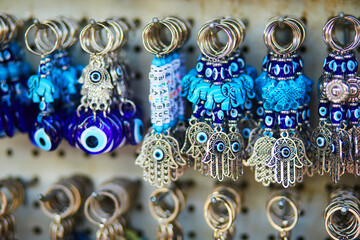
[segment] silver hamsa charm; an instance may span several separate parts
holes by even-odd
[[[315,166],[315,167],[320,175],[322,175],[326,172],[330,172],[329,160],[331,152],[331,136],[332,132],[331,131],[327,126],[326,128],[325,122],[320,122],[320,125],[313,130],[311,137],[311,141],[313,149],[313,159]]]
[[[255,179],[257,182],[261,182],[264,186],[269,186],[270,184],[275,182],[274,173],[274,169],[269,167],[265,164],[270,160],[271,156],[271,152],[274,144],[276,140],[274,137],[270,136],[263,136],[258,139],[255,143],[252,155],[251,156],[248,160],[244,162],[244,165],[247,166],[253,167],[255,172]]]

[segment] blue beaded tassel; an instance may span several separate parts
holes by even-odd
[[[332,38],[332,34],[336,22],[341,18],[353,24],[356,28],[360,27],[360,21],[351,15],[332,17],[325,25],[323,29],[323,35],[325,43],[333,50],[324,61],[323,68],[323,75],[319,78],[318,89],[319,101],[318,112],[320,121],[319,125],[314,131],[312,135],[312,143],[314,154],[315,167],[320,174],[328,172],[335,183],[339,181],[341,176],[347,171],[359,176],[359,147],[358,140],[360,135],[359,126],[359,86],[360,80],[357,72],[358,62],[353,51],[360,43],[359,37],[355,37],[352,43],[345,47],[337,44]]]
[[[265,30],[265,42],[270,51],[263,61],[263,71],[255,81],[255,90],[257,95],[259,116],[263,115],[263,121],[259,122],[259,127],[265,130],[254,132],[252,139],[248,146],[251,156],[244,164],[255,168],[255,179],[266,186],[274,182],[281,184],[285,187],[289,187],[297,182],[301,182],[306,168],[312,165],[306,154],[306,144],[308,141],[308,136],[300,135],[308,127],[307,106],[310,98],[309,94],[311,90],[312,81],[302,74],[302,63],[296,52],[302,41],[296,44],[292,43],[288,49],[281,48],[273,42],[271,35],[279,24],[280,19],[272,19]],[[289,26],[295,31],[305,31],[303,25],[299,20],[292,18],[284,18],[280,21]],[[301,34],[298,38],[304,38]]]

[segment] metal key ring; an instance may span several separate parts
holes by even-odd
[[[170,194],[172,200],[174,204],[174,207],[171,213],[169,209],[163,209],[163,208],[160,203],[156,205],[153,201],[149,201],[149,205],[150,211],[154,218],[160,223],[169,223],[175,220],[178,215],[183,208],[185,204],[185,197],[181,190],[178,188],[174,188],[176,189],[172,190],[168,188],[160,188],[155,190],[151,193],[150,200],[153,196],[156,200],[160,196],[166,194]]]
[[[296,24],[292,21],[288,21],[285,19],[279,19],[279,17],[270,20],[266,26],[264,32],[264,40],[265,44],[269,50],[280,55],[284,55],[296,51],[299,46],[302,39],[301,35],[301,31],[298,25]],[[280,23],[281,22],[282,22],[291,28],[293,37],[292,41],[287,47],[283,47],[281,46],[277,43],[275,35],[276,29]]]
[[[296,225],[299,217],[299,208],[298,203],[294,202],[294,200],[289,197],[282,195],[275,195],[268,198],[266,210],[268,220],[273,228],[280,232],[288,232],[292,230]],[[274,215],[274,214],[271,210],[272,206],[276,203],[282,201],[283,201],[284,205],[287,204],[291,209],[293,213],[292,217],[293,221],[291,222],[288,220],[286,220],[287,223],[291,223],[292,224],[286,226],[284,225],[279,225],[274,221],[273,216],[274,216],[280,219],[278,216]]]
[[[52,49],[53,44],[56,40],[57,36],[53,35],[51,35],[52,31],[48,32],[49,29],[45,28],[44,31],[37,31],[36,30],[34,42],[35,40],[35,46],[42,51],[48,51]],[[63,31],[61,24],[59,22],[52,20],[46,20],[42,23],[46,24],[45,23],[50,25],[57,31],[60,41],[59,48],[62,48],[62,45],[63,39],[67,33]]]
[[[35,23],[34,23],[29,27],[25,33],[25,42],[26,46],[30,52],[36,55],[42,56],[50,54],[54,51],[58,49],[60,45],[60,37],[58,33],[54,27],[48,24],[40,23],[36,20],[35,19]],[[56,36],[56,40],[53,46],[50,50],[46,51],[42,51],[39,49],[37,49],[41,51],[40,52],[38,52],[31,47],[28,40],[29,34],[30,32],[34,27],[35,31],[35,36],[37,31],[42,31],[38,28],[39,26],[46,29],[47,28],[51,29],[51,30],[54,34]]]
[[[356,18],[350,15],[346,15],[342,17],[338,16],[333,17],[329,20],[326,23],[323,28],[323,38],[326,44],[332,49],[343,53],[354,49],[359,45],[360,41],[360,21]],[[353,25],[355,31],[355,35],[353,41],[348,44],[344,46],[344,45],[338,42],[338,41],[334,35],[334,27],[338,21],[342,18],[349,22]]]
[[[341,212],[344,207],[345,206],[337,206],[328,211],[325,217],[325,227],[328,234],[334,239],[339,239],[339,235],[340,237],[344,234],[342,234],[338,232],[342,232],[343,229],[334,228],[333,220],[332,219],[333,215],[337,212]],[[353,208],[348,208],[347,211],[351,213],[355,218],[356,224],[354,230],[350,231],[348,231],[343,235],[345,235],[350,239],[354,239],[358,237],[360,233],[360,221],[359,212],[357,211]]]
[[[228,56],[235,50],[236,46],[235,33],[226,25],[214,22],[210,22],[212,23],[205,24],[200,30],[198,34],[197,42],[201,52],[206,56],[210,58],[220,59],[226,56]],[[225,32],[228,39],[224,47],[220,50],[215,50],[213,45],[211,45],[211,35],[214,28],[217,28]]]
[[[100,22],[95,22],[93,19],[90,24],[86,25],[82,30],[79,38],[82,49],[88,53],[92,55],[103,55],[109,52],[113,46],[114,44],[114,37],[115,37],[111,30],[104,24]],[[97,26],[100,30],[102,28],[106,30],[108,39],[107,43],[102,50],[98,51],[93,49],[91,45],[91,41],[88,41],[87,36],[89,30],[93,31],[97,31],[98,30],[93,27]]]

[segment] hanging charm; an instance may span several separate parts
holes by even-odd
[[[170,184],[181,176],[185,170],[187,161],[183,158],[180,148],[183,143],[189,141],[188,139],[183,137],[185,132],[183,123],[185,115],[184,103],[180,96],[181,78],[184,71],[184,61],[180,48],[187,39],[190,31],[189,25],[185,20],[174,17],[168,17],[161,20],[154,18],[153,21],[146,26],[143,32],[143,39],[144,47],[151,53],[156,54],[153,59],[149,74],[150,86],[150,91],[149,98],[151,109],[151,116],[152,128],[144,138],[140,153],[135,162],[135,163],[143,168],[143,175],[145,180],[159,188]],[[160,33],[165,27],[172,33],[170,45],[159,43],[160,39],[157,39]],[[171,230],[169,225],[164,230]]]

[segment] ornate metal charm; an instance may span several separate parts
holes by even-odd
[[[255,143],[253,153],[250,158],[246,161],[245,160],[244,165],[252,167],[256,168],[255,169],[255,178],[257,182],[262,182],[263,186],[267,186],[271,183],[274,183],[275,181],[273,168],[270,168],[265,164],[270,160],[271,156],[271,152],[274,144],[276,140],[274,137],[264,136],[258,139]]]
[[[359,100],[360,92],[360,78],[358,77],[352,77],[346,80],[349,87],[349,97],[347,100],[348,102],[353,103],[358,103],[360,99]]]
[[[326,86],[325,91],[326,89],[326,96],[329,101],[333,103],[339,104],[345,101],[349,96],[349,86],[340,79],[332,79]]]
[[[315,169],[317,169],[319,174],[322,175],[326,172],[330,172],[329,159],[331,151],[331,136],[332,134],[329,128],[325,126],[325,123],[321,123],[318,127],[314,129],[311,137],[311,141],[313,148],[313,158],[315,166]]]
[[[346,168],[348,172],[356,174],[358,177],[360,174],[360,128],[358,127],[353,126],[348,132],[351,137],[352,148],[352,152],[353,162],[350,162],[348,163]]]
[[[229,138],[227,134],[221,131],[220,127],[218,127],[213,134],[212,134],[207,142],[207,146],[206,153],[202,161],[204,163],[209,165],[210,176],[216,178],[220,181],[224,180],[224,176],[229,176],[229,160],[230,142]]]
[[[229,172],[227,176],[228,177],[234,179],[232,180],[237,180],[239,176],[243,174],[243,164],[242,164],[244,156],[244,148],[245,146],[244,141],[242,135],[238,132],[231,132],[227,135],[230,141],[230,147],[229,158],[230,160],[228,170],[229,168]]]

